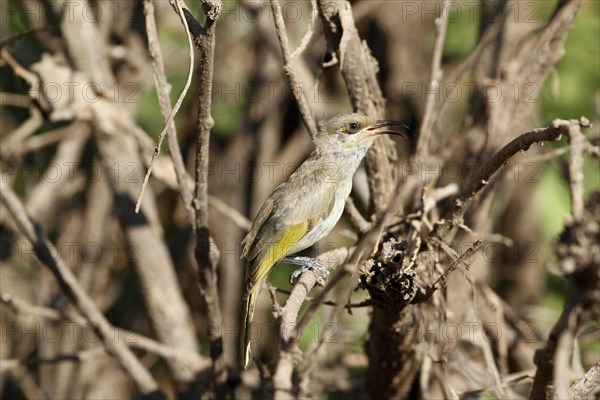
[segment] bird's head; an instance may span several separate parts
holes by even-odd
[[[395,134],[407,137],[405,133],[394,129],[407,128],[405,125],[397,121],[389,120],[377,120],[368,116],[358,113],[350,113],[336,116],[327,120],[323,121],[319,124],[319,133],[315,140],[315,143],[318,149],[338,151],[368,149],[378,135],[385,134]]]

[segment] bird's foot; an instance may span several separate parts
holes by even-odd
[[[296,256],[298,257],[285,257],[283,261],[289,263],[302,266],[300,268],[294,271],[290,276],[289,280],[291,284],[298,280],[303,273],[309,270],[313,271],[317,279],[317,284],[321,286],[325,286],[325,281],[328,277],[330,272],[326,265],[319,260],[314,258]]]

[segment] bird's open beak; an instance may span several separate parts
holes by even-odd
[[[402,123],[398,121],[392,120],[377,120],[374,124],[370,126],[365,129],[369,134],[371,136],[382,134],[393,134],[402,136],[408,138],[407,134],[404,132],[392,129],[394,127],[401,127],[405,129],[409,129],[409,127]]]

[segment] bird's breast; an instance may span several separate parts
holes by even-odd
[[[288,254],[294,254],[311,246],[326,236],[333,229],[343,213],[346,200],[351,192],[353,176],[366,152],[359,149],[358,151],[323,154],[318,160],[314,159],[308,162],[305,169],[299,171],[295,179],[299,180],[306,179],[305,191],[299,195],[310,196],[320,192],[319,190],[311,190],[311,185],[324,185],[334,191],[333,205],[326,205],[329,212],[323,214],[314,224],[302,239],[292,249]],[[318,202],[324,199],[314,198],[313,202]]]
[[[343,212],[346,200],[349,194],[349,189],[346,193],[345,189],[342,193],[337,193],[335,197],[334,203],[329,214],[320,219],[304,237],[295,245],[290,254],[293,254],[301,251],[311,246],[329,234],[340,218]]]

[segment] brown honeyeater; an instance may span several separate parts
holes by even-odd
[[[342,214],[346,200],[351,192],[353,176],[377,136],[386,133],[404,134],[391,129],[395,126],[405,126],[399,122],[388,120],[376,120],[363,114],[353,113],[333,117],[319,124],[319,132],[314,139],[315,150],[286,181],[277,187],[264,203],[256,217],[249,232],[243,241],[243,250],[242,255],[248,262],[245,289],[243,297],[244,303],[243,327],[241,332],[242,342],[242,365],[244,369],[248,366],[251,354],[250,343],[250,334],[256,299],[269,272],[287,255],[294,254],[311,246],[324,237],[333,229]]]

